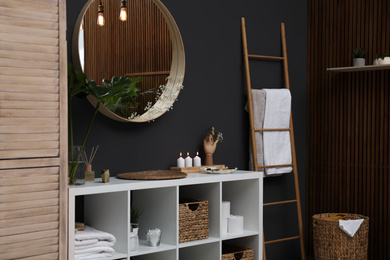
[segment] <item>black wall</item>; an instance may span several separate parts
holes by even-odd
[[[204,160],[202,143],[205,131],[209,126],[213,126],[224,134],[224,141],[218,144],[214,157],[214,163],[223,164],[241,169],[248,169],[249,127],[248,116],[244,109],[246,101],[245,80],[242,52],[240,18],[245,16],[247,31],[249,53],[281,56],[280,22],[286,23],[287,47],[291,88],[293,100],[293,112],[298,168],[300,177],[301,197],[304,210],[306,150],[306,71],[307,33],[307,1],[275,0],[262,1],[258,0],[229,0],[221,1],[199,0],[162,0],[175,19],[183,39],[186,56],[186,68],[182,92],[172,110],[153,122],[147,123],[123,123],[114,121],[98,113],[87,143],[87,150],[92,146],[100,145],[99,150],[93,162],[93,168],[97,174],[104,168],[108,168],[114,177],[118,173],[156,169],[167,169],[175,165],[179,152],[195,154],[199,150]],[[264,214],[265,240],[275,239],[288,235],[297,235],[297,227],[295,206],[267,208]],[[274,61],[251,61],[252,87],[257,88],[277,88],[284,87],[282,64]],[[292,174],[285,176],[265,179],[264,201],[292,198],[294,190]],[[75,132],[75,143],[81,143],[88,122],[93,112],[93,107],[85,100],[77,100],[73,103]],[[273,259],[298,259],[300,255],[298,240],[276,245],[267,246],[267,256]],[[68,56],[71,63],[71,43],[74,24],[81,9],[88,0],[67,0],[68,29]]]

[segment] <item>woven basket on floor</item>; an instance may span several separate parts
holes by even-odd
[[[179,242],[185,242],[203,239],[209,238],[209,224],[208,205],[208,201],[194,200],[182,200],[179,205]]]
[[[222,260],[253,260],[254,258],[254,251],[252,248],[248,248],[236,246],[227,245],[223,245],[222,248]]]
[[[352,238],[342,230],[340,229],[338,220],[327,220],[321,218],[334,216],[337,213],[325,213],[321,214],[313,215],[313,237],[314,255],[316,260],[331,260],[340,259],[366,260],[368,256],[368,244],[369,222],[369,218],[365,216],[356,214],[343,213],[347,219],[355,220],[356,219],[364,219],[364,220],[359,229]]]

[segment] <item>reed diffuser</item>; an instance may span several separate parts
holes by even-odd
[[[83,158],[85,162],[85,181],[94,181],[95,177],[95,173],[92,169],[92,162],[94,158],[99,147],[99,145],[98,145],[95,150],[95,147],[92,147],[92,150],[89,157],[87,155],[84,148]]]

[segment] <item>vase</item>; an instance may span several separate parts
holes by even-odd
[[[353,66],[365,66],[365,59],[363,58],[354,58],[353,61]]]
[[[138,224],[132,224],[131,222],[130,227],[129,245],[129,249],[130,251],[134,251],[138,250],[139,246],[138,229]]]
[[[69,184],[76,185],[81,185],[85,184],[85,162],[83,161],[80,161],[76,162],[69,162],[69,166],[70,170],[72,165],[72,167],[77,167],[74,173],[73,180],[69,180]]]
[[[73,161],[72,159],[72,155],[70,155],[69,167],[68,172],[69,170],[69,184],[72,185],[81,185],[85,184],[85,162],[83,159],[82,152],[83,150],[81,146],[73,146],[72,150],[73,156]]]

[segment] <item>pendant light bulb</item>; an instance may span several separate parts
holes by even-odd
[[[126,21],[127,19],[126,1],[124,0],[122,0],[121,3],[120,18],[121,21]]]
[[[104,11],[102,3],[100,1],[100,4],[98,6],[98,13],[97,24],[100,26],[104,26],[105,22],[104,16],[103,15]]]

